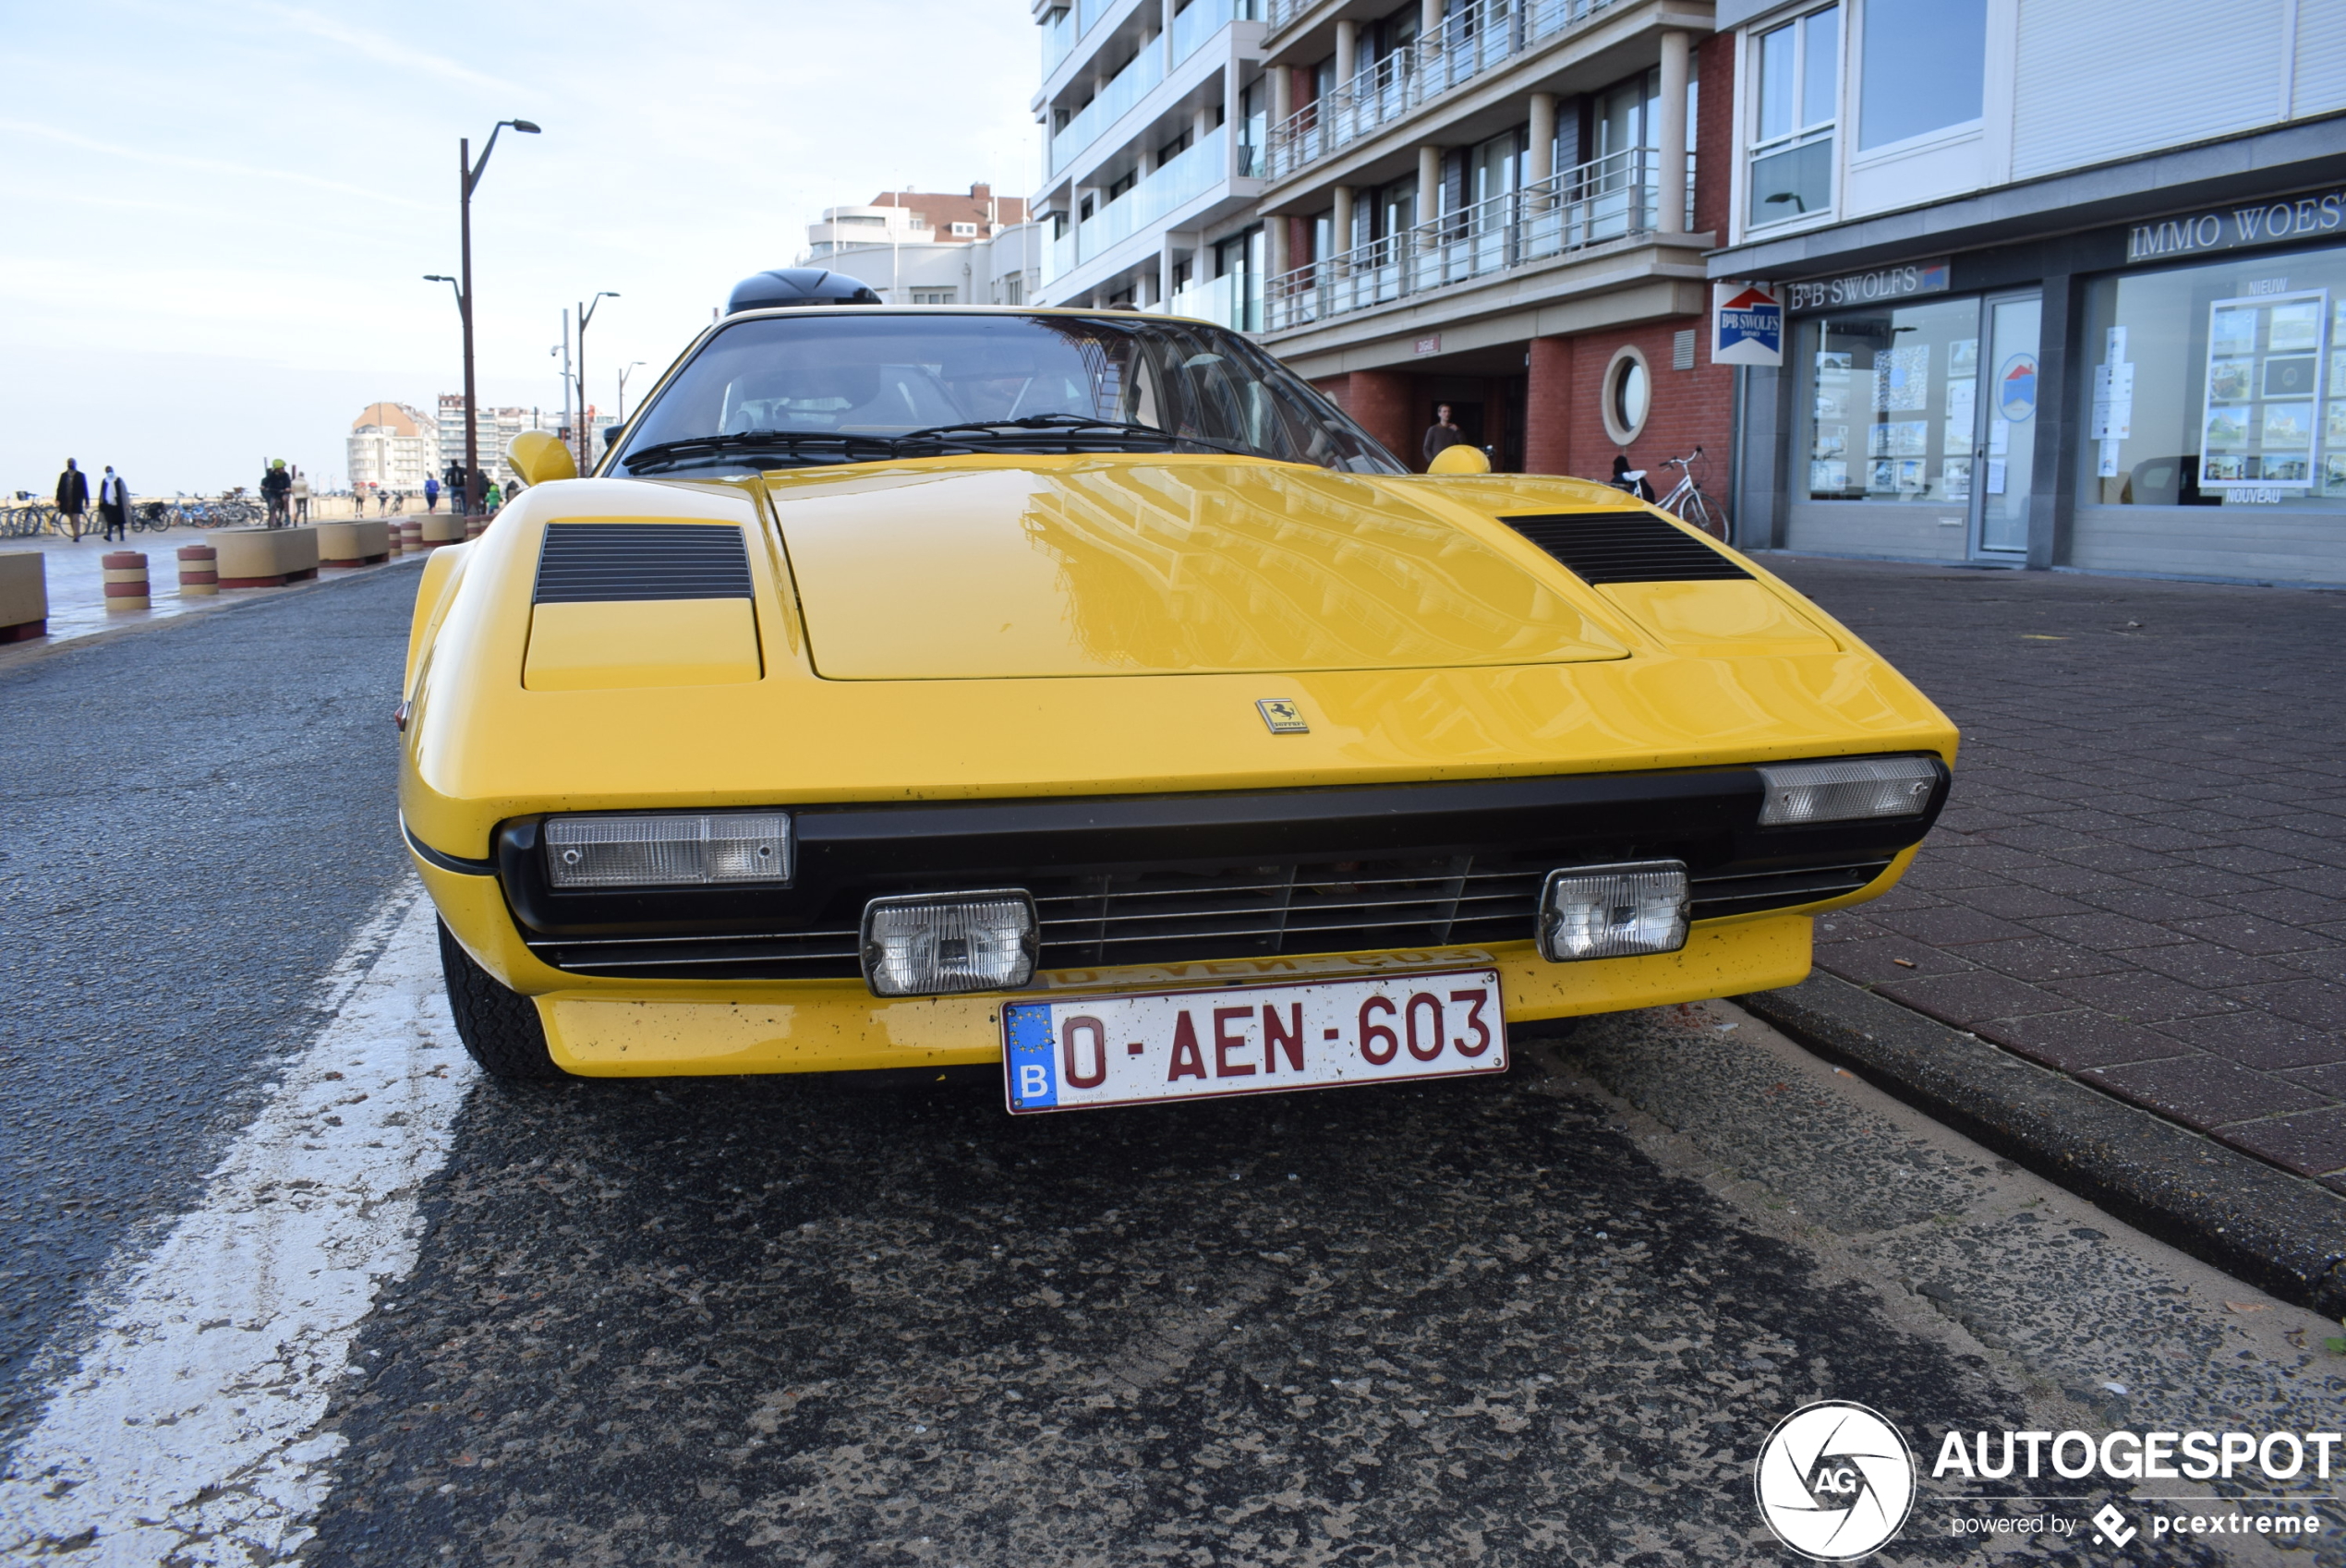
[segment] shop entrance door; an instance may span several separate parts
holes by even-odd
[[[1989,296],[1982,303],[1983,352],[1979,354],[1969,535],[1974,559],[2009,561],[2026,554],[2038,392],[2038,343],[2041,310],[2040,292]]]

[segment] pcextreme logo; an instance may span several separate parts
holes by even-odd
[[[1816,1562],[1846,1562],[1868,1557],[1896,1536],[1905,1522],[1914,1502],[1917,1465],[1898,1429],[1871,1408],[1847,1401],[1823,1401],[1801,1407],[1778,1424],[1764,1442],[1754,1471],[1758,1508],[1772,1532],[1791,1550]]]

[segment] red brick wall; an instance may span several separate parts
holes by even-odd
[[[1631,468],[1645,468],[1659,495],[1675,483],[1675,470],[1666,481],[1660,464],[1667,457],[1687,455],[1697,443],[1705,446],[1709,462],[1705,488],[1713,498],[1723,493],[1732,408],[1732,368],[1710,365],[1701,317],[1676,317],[1632,328],[1532,341],[1527,468],[1530,471],[1608,481],[1616,452],[1627,456]],[[1602,380],[1617,348],[1633,344],[1644,356],[1654,386],[1649,416],[1638,440],[1626,450],[1616,446],[1606,432],[1601,412]],[[1698,331],[1696,368],[1686,371],[1671,370],[1674,333],[1690,326]]]
[[[1695,127],[1695,228],[1716,235],[1715,244],[1725,245],[1732,189],[1734,53],[1735,35],[1732,31],[1717,33],[1703,42],[1696,54],[1699,87]]]
[[[1416,376],[1396,371],[1363,370],[1316,380],[1313,385],[1409,467],[1419,470],[1422,428],[1417,408]]]

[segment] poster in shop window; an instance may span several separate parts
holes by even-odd
[[[2336,475],[2339,436],[2346,433],[2346,413],[2325,400],[2325,366],[2331,315],[2327,289],[2247,296],[2211,302],[2200,462],[2202,488],[2221,490],[2329,488]]]

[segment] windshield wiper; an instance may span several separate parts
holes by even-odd
[[[751,431],[671,440],[628,452],[621,463],[631,474],[688,458],[756,452],[775,452],[794,456],[820,451],[839,464],[887,459],[896,455],[895,445],[889,438],[829,432]]]
[[[943,450],[976,444],[986,444],[1049,432],[1060,434],[1064,442],[1082,450],[1107,451],[1127,450],[1133,438],[1146,439],[1156,451],[1179,446],[1194,446],[1245,456],[1262,455],[1249,449],[1199,436],[1178,433],[1156,427],[1066,413],[1052,413],[997,420],[975,420],[926,428],[894,438],[901,453],[909,447],[925,446]]]

